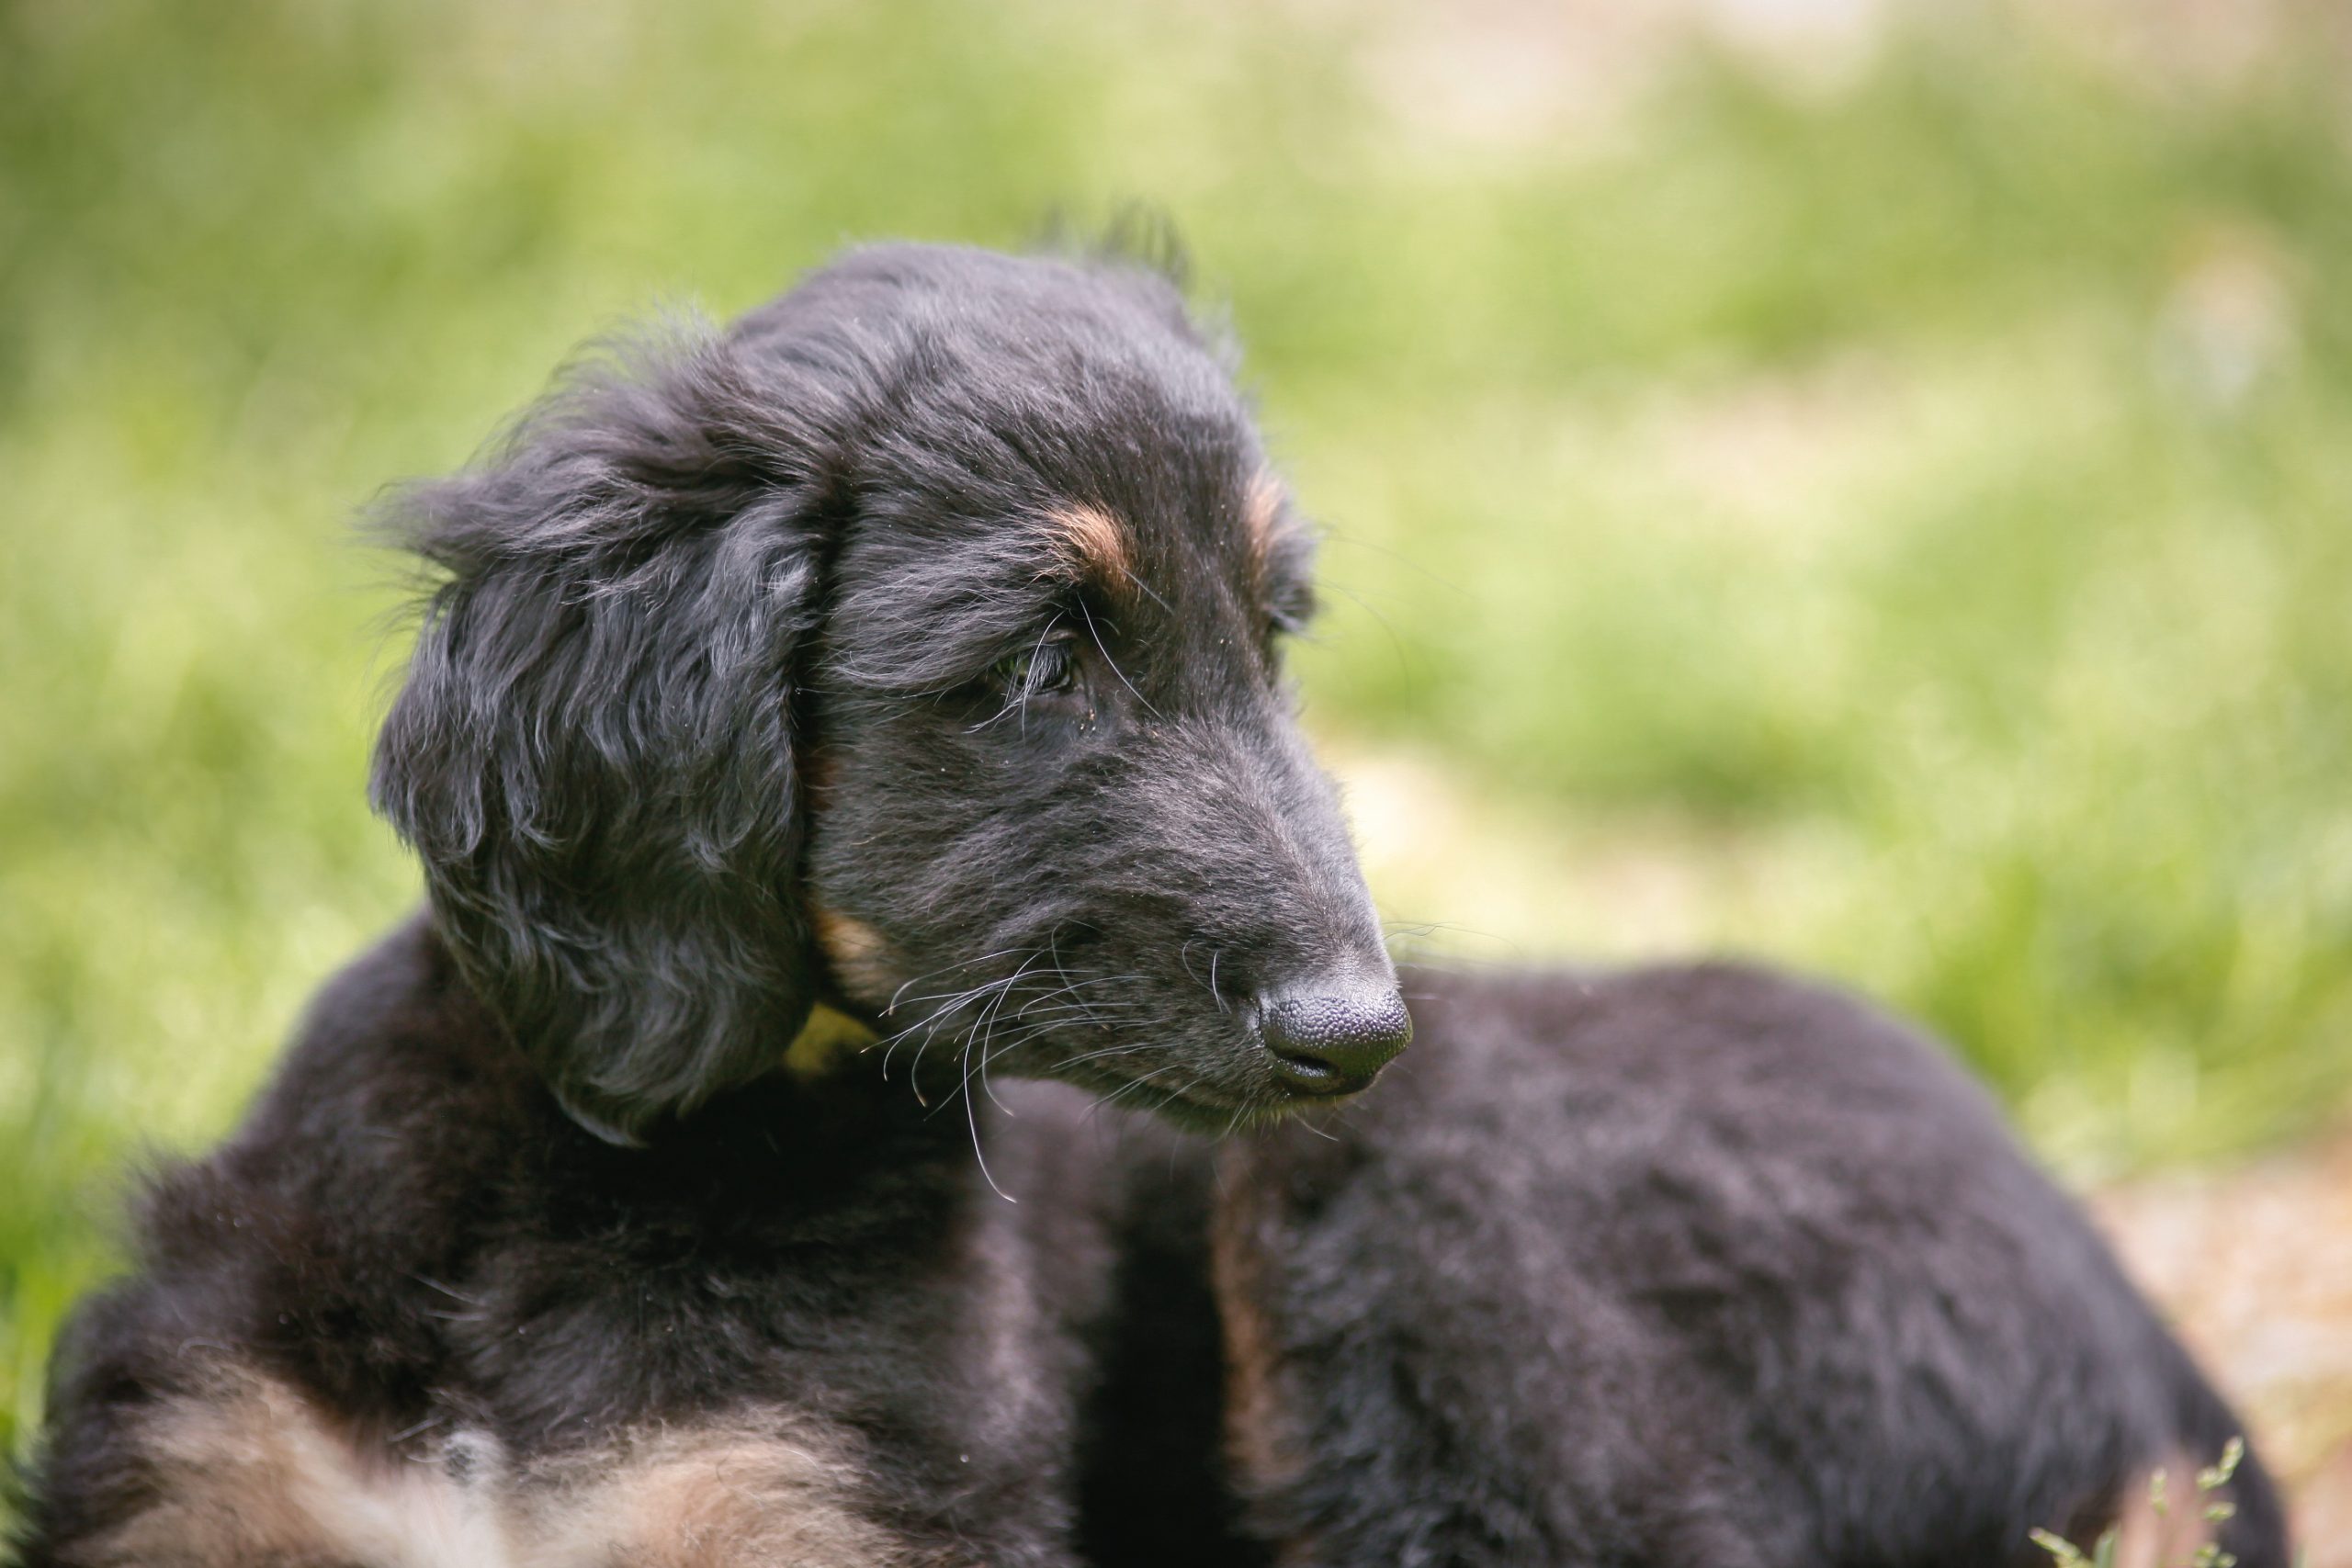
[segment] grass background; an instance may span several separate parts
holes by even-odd
[[[18,0],[0,7],[0,1452],[27,1440],[57,1316],[109,1263],[123,1169],[225,1128],[316,982],[415,897],[415,876],[361,801],[368,737],[401,655],[390,569],[349,540],[343,521],[387,479],[456,466],[579,339],[667,301],[737,311],[853,238],[895,235],[1017,244],[1054,211],[1094,220],[1139,197],[1174,216],[1250,347],[1249,375],[1303,500],[1335,530],[1324,567],[1334,608],[1303,661],[1310,719],[1351,780],[1387,908],[1472,959],[1731,947],[1830,971],[1931,1021],[2014,1102],[2033,1141],[2076,1179],[2272,1143],[2343,1107],[2352,1076],[2352,81],[2340,30],[2297,6],[1700,6],[1581,9],[1196,0],[1159,8],[910,0],[866,4]]]

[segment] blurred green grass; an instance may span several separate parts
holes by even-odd
[[[1633,843],[1693,888],[1670,934],[1825,968],[1929,1019],[2014,1100],[2037,1143],[2079,1175],[2285,1136],[2344,1103],[2352,1061],[2352,134],[2334,44],[2295,27],[2250,67],[2209,81],[2141,71],[1992,7],[1902,25],[1858,75],[1796,85],[1703,42],[1667,51],[1606,129],[1451,130],[1369,60],[1444,45],[1444,27],[1391,7],[861,5],[230,4],[24,0],[0,10],[0,1451],[24,1442],[57,1315],[111,1260],[123,1170],[222,1131],[318,980],[414,897],[414,875],[361,802],[368,734],[400,656],[389,567],[349,542],[342,522],[385,480],[458,464],[577,340],[668,300],[739,310],[852,238],[900,235],[1017,244],[1055,210],[1092,218],[1141,196],[1175,216],[1250,346],[1250,375],[1305,502],[1331,524],[1329,617],[1302,662],[1311,719],[1344,758],[1415,757],[1498,846],[1464,862],[1374,843],[1392,913],[1500,934],[1511,952],[1644,950],[1610,846]]]

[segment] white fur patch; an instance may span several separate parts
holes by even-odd
[[[370,1568],[891,1568],[908,1554],[848,1503],[857,1472],[823,1435],[787,1416],[632,1431],[594,1450],[530,1464],[514,1465],[486,1434],[459,1433],[420,1460],[363,1451],[300,1396],[275,1381],[243,1370],[222,1373],[203,1395],[177,1400],[153,1415],[141,1436],[157,1492],[151,1506],[84,1548],[72,1561],[87,1568],[214,1567],[278,1559],[359,1563]]]

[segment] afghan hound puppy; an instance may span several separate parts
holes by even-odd
[[[373,800],[423,859],[430,908],[326,987],[261,1100],[224,1146],[153,1183],[130,1277],[81,1307],[60,1348],[24,1559],[41,1567],[1058,1564],[1073,1562],[1077,1441],[1125,1213],[1153,1169],[1084,1123],[1092,1099],[1218,1132],[1361,1089],[1408,1040],[1410,1024],[1335,799],[1292,722],[1281,642],[1308,612],[1307,548],[1216,347],[1161,276],[1136,265],[900,246],[855,252],[730,327],[583,369],[477,471],[408,492],[389,525],[438,575],[375,759]]]
[[[1908,1037],[1849,1005],[1779,981],[1708,970],[1601,980],[1417,978],[1431,1050],[1359,1110],[1207,1154],[1088,1120],[1093,1100],[1212,1134],[1272,1124],[1367,1088],[1413,1030],[1336,805],[1292,722],[1281,644],[1310,611],[1306,545],[1214,344],[1148,267],[908,247],[857,252],[733,326],[582,371],[475,472],[409,492],[390,523],[438,577],[378,751],[374,799],[424,861],[430,908],[324,989],[271,1085],[226,1145],[152,1186],[130,1276],[82,1308],[62,1345],[25,1552],[34,1568],[1003,1564],[1231,1561],[1264,1550],[1298,1563],[1919,1564],[2008,1562],[2030,1526],[2114,1512],[2141,1471],[2234,1427],[2065,1204],[2020,1161],[1974,1093]],[[2238,1472],[2240,1554],[2268,1568],[2276,1516],[2251,1461]],[[1246,1526],[1221,1537],[1216,1422],[1233,1430]]]

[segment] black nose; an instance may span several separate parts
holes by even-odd
[[[1316,1094],[1345,1094],[1365,1088],[1384,1066],[1412,1041],[1412,1022],[1401,997],[1393,987],[1310,994],[1283,994],[1269,1000],[1261,1010],[1261,1030],[1280,1077],[1295,1089]]]

